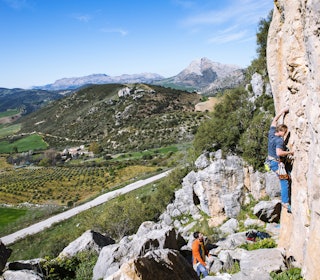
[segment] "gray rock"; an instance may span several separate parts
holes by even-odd
[[[178,251],[169,249],[160,249],[158,250],[150,251],[144,256],[133,259],[126,263],[121,266],[120,270],[106,278],[107,280],[126,279],[144,279],[161,280],[165,279],[186,280],[195,280],[199,279],[191,264],[186,261],[186,260]]]
[[[251,275],[253,273],[260,272],[264,272],[269,273],[273,271],[281,271],[286,268],[285,264],[282,250],[275,248],[270,249],[262,249],[244,252],[242,257],[240,263],[241,272],[247,275]],[[260,279],[259,277],[254,279]]]
[[[250,193],[254,198],[254,199],[258,200],[265,196],[266,194],[266,192],[265,187],[266,189],[265,180],[265,173],[262,173],[258,171],[253,172],[253,168],[250,173],[250,177],[251,193]]]
[[[230,280],[258,280],[256,279],[263,280],[271,280],[271,278],[268,272],[264,271],[259,271],[253,270],[255,271],[245,272],[240,271],[240,272],[235,274],[231,276]]]
[[[255,206],[253,211],[256,216],[261,220],[265,222],[271,223],[273,222],[277,223],[280,219],[281,209],[281,202],[278,200],[273,200],[271,201],[261,201],[257,204]]]
[[[203,169],[209,166],[210,164],[210,160],[208,158],[207,154],[202,154],[196,159],[195,164],[196,168],[199,169]]]
[[[236,218],[240,212],[241,208],[241,203],[242,191],[240,190],[236,190],[236,191],[221,196],[221,198],[223,202],[225,212],[227,217],[232,218]]]
[[[216,274],[223,269],[223,263],[220,259],[216,258],[215,259],[213,263],[210,268],[210,272]]]
[[[90,230],[89,230],[84,233],[78,238],[72,242],[66,247],[63,250],[59,255],[59,257],[65,257],[69,258],[75,256],[78,252],[85,251],[93,251],[93,250],[99,253],[102,247],[112,244],[116,243],[115,242],[112,238],[105,236],[97,232]]]
[[[219,228],[222,233],[227,234],[232,234],[236,232],[239,226],[239,222],[236,219],[232,218],[230,219],[226,222]]]
[[[116,254],[119,249],[121,245],[117,244],[107,246],[103,247],[99,255],[99,257],[94,267],[93,272],[93,280],[104,278],[105,275],[110,275],[117,271],[118,270],[120,266],[118,262],[118,259],[116,258],[117,254]]]
[[[134,258],[142,257],[149,252],[160,249],[171,249],[178,250],[185,245],[185,242],[181,236],[175,232],[174,227],[166,227],[160,228],[160,225],[152,222],[144,222],[140,227],[136,235],[132,235],[130,239],[126,239],[127,243],[123,242],[120,244],[107,246],[102,249],[99,255],[99,257],[93,271],[93,280],[109,276],[119,269],[121,265]]]
[[[42,280],[44,279],[43,276],[33,271],[28,270],[24,270],[14,271],[8,270],[4,272],[2,276],[4,280]]]
[[[220,274],[221,273],[217,273],[216,276],[208,276],[202,279],[205,280],[229,280],[231,279],[231,275],[226,273]]]
[[[253,219],[247,218],[244,222],[244,226],[247,228],[255,226],[259,226],[261,227],[265,226],[265,223],[262,221],[258,219]]]
[[[275,172],[269,172],[265,173],[265,178],[266,192],[271,199],[275,198],[279,198],[281,196],[280,189],[280,185],[279,180]]]
[[[240,246],[240,245],[245,244],[247,240],[246,237],[246,232],[239,232],[241,233],[237,233],[230,235],[223,239],[216,242],[216,245],[219,247],[210,251],[211,252],[212,251],[214,255],[216,255],[222,250],[233,250]]]
[[[253,100],[254,101],[255,99],[263,94],[264,83],[262,75],[261,75],[258,73],[254,73],[251,78],[251,84],[253,92],[254,97]]]

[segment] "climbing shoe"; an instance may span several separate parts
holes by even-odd
[[[291,206],[289,203],[282,203],[282,206],[287,209],[287,213],[292,213]]]

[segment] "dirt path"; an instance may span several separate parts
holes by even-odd
[[[209,97],[207,101],[203,102],[201,102],[195,105],[195,110],[198,111],[205,112],[203,111],[208,111],[210,112],[212,111],[216,103],[217,105],[218,99],[217,97]]]
[[[30,235],[40,232],[45,229],[50,227],[55,223],[65,220],[77,214],[106,202],[107,201],[118,196],[139,188],[150,183],[165,177],[169,174],[171,170],[159,174],[144,180],[140,180],[117,190],[109,192],[98,197],[89,202],[86,203],[54,216],[23,229],[9,235],[0,238],[2,242],[6,245],[11,244],[18,240]]]

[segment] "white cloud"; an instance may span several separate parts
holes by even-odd
[[[217,10],[213,8],[204,12],[191,16],[183,21],[183,25],[187,26],[202,25],[210,25],[221,24],[230,22],[241,22],[241,24],[253,24],[257,22],[260,18],[266,15],[266,10],[270,4],[267,5],[266,1],[261,1],[244,0],[240,1],[234,1],[228,6],[221,10]]]
[[[120,28],[103,28],[102,27],[101,32],[106,33],[118,33],[122,35],[123,36],[125,36],[129,33],[127,31]]]
[[[237,41],[241,41],[246,38],[247,34],[247,31],[243,30],[245,31],[230,33],[230,32],[219,34],[209,39],[209,43],[216,43],[220,44],[232,42]]]
[[[89,22],[91,20],[91,16],[90,15],[86,15],[76,14],[78,15],[73,15],[73,19],[74,18],[79,21],[84,22]]]
[[[226,43],[234,41],[246,41],[251,40],[256,31],[256,27],[260,19],[265,18],[271,9],[273,4],[268,0],[233,0],[228,2],[229,4],[220,9],[215,7],[214,4],[210,7],[206,6],[206,11],[201,11],[182,20],[182,25],[191,32],[195,30],[201,31],[202,30],[209,34],[208,30],[215,35],[207,40],[212,43]]]

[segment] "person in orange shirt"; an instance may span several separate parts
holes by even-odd
[[[204,277],[208,276],[208,271],[206,267],[207,265],[205,261],[206,256],[208,255],[208,251],[205,248],[203,239],[203,235],[202,233],[197,231],[193,235],[195,239],[192,244],[192,253],[193,267],[197,273],[197,274],[200,278],[201,273]]]

